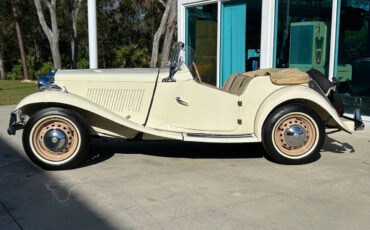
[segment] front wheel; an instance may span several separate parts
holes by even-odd
[[[74,112],[63,108],[47,108],[40,111],[33,115],[26,124],[23,133],[23,144],[25,151],[30,159],[36,164],[45,169],[66,169],[75,167],[84,160],[85,160],[88,154],[90,142],[90,136],[86,124],[80,116]]]
[[[319,152],[323,145],[325,137],[325,132],[323,123],[320,117],[316,112],[305,106],[300,104],[288,104],[280,107],[271,113],[266,120],[263,129],[263,137],[262,142],[267,153],[275,162],[283,164],[303,164],[312,162],[319,158]]]

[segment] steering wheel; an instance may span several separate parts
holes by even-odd
[[[202,83],[202,80],[199,74],[199,72],[196,65],[194,61],[193,60],[192,65],[195,71],[196,75],[196,79],[194,79],[200,83]]]

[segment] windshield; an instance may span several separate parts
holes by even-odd
[[[192,70],[193,65],[192,65],[195,60],[195,50],[181,42],[178,42],[173,45],[171,54],[170,55],[169,60],[167,67],[176,66],[182,65],[185,61],[185,63],[189,69],[190,70]]]
[[[195,62],[195,51],[192,47],[185,46],[185,44],[181,42],[175,43],[172,49],[169,60],[171,60],[168,64],[169,68],[173,67],[175,69],[175,73],[181,65],[185,62],[191,73],[192,71],[193,73],[193,62]]]
[[[185,62],[190,71],[193,72],[192,69],[193,71],[193,63],[195,63],[196,53],[196,52],[192,47],[186,46],[185,47],[185,54],[184,52],[185,58]]]

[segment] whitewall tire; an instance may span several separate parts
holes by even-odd
[[[39,166],[46,169],[66,169],[75,167],[86,159],[89,151],[90,141],[90,136],[86,125],[81,116],[74,112],[63,108],[52,107],[41,110],[34,114],[26,123],[23,134],[23,145],[27,154],[32,161]]]
[[[284,164],[300,164],[309,163],[316,160],[320,157],[320,151],[323,145],[325,138],[325,131],[323,123],[319,115],[311,109],[301,104],[288,104],[280,107],[275,110],[269,115],[264,124],[262,136],[263,136],[262,142],[267,153],[274,161]]]

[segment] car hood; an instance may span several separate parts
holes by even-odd
[[[124,69],[95,69],[73,70],[58,70],[55,75],[55,79],[56,83],[59,81],[101,81],[108,82],[106,81],[119,82],[144,81],[147,82],[155,82],[159,71],[157,68],[126,68]]]

